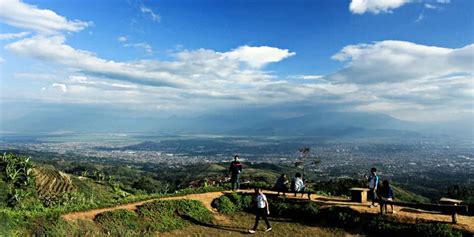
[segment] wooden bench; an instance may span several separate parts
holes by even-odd
[[[301,194],[301,196],[304,196],[304,194],[307,194],[309,200],[311,199],[311,195],[316,193],[317,192],[309,191],[303,191],[297,192],[289,190],[284,191],[272,189],[268,189],[267,191],[273,191],[278,192],[278,196],[281,193],[283,193],[284,196],[286,196],[286,193],[294,193],[295,198],[297,194]]]
[[[468,206],[466,205],[458,205],[463,201],[457,200],[454,202],[444,199],[443,202],[446,203],[455,203],[455,202],[458,204],[436,204],[416,203],[412,203],[396,201],[383,201],[383,204],[388,205],[393,205],[412,208],[425,210],[432,211],[438,211],[444,213],[448,213],[452,215],[452,223],[456,224],[457,222],[457,213],[467,212],[468,210]],[[380,212],[382,215],[385,214],[385,210],[381,202],[380,208]]]
[[[294,193],[295,198],[298,195],[296,194],[301,194],[302,198],[304,195],[305,194],[307,194],[309,200],[311,199],[311,195],[316,193],[312,191],[291,191],[289,192]]]
[[[351,195],[351,200],[352,202],[365,203],[367,202],[367,192],[370,190],[366,188],[352,188],[350,189]]]
[[[439,203],[441,204],[450,205],[454,205],[456,206],[461,204],[462,202],[462,200],[453,199],[449,198],[444,198],[444,197],[440,199]],[[449,214],[453,215],[452,216],[452,221],[453,223],[457,223],[457,212],[453,212]]]

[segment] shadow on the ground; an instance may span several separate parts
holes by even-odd
[[[352,203],[354,202],[349,199],[334,198],[328,197],[318,197],[314,200],[320,201],[324,201],[328,202],[326,201],[339,202],[343,202]]]
[[[419,209],[409,208],[401,208],[400,211],[401,212],[417,213],[421,213],[438,214],[442,214],[442,212],[432,211],[427,211]]]
[[[230,231],[238,233],[248,233],[248,230],[231,226],[221,225],[219,225],[207,223],[202,222],[190,217],[186,216],[182,216],[183,219],[187,220],[196,225],[204,226],[205,227],[217,229],[222,230]]]

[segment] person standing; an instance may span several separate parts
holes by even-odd
[[[237,155],[234,156],[234,161],[230,163],[229,172],[231,176],[231,181],[232,191],[241,189],[240,188],[240,175],[242,171],[242,165],[239,161],[239,156]]]
[[[270,213],[269,206],[266,196],[265,196],[260,188],[255,188],[256,199],[257,209],[255,223],[254,228],[248,231],[248,232],[252,234],[254,234],[255,233],[259,223],[260,218],[261,216],[264,220],[266,224],[267,228],[264,232],[268,232],[272,230],[272,229],[267,217]]]
[[[377,170],[374,166],[370,171],[371,173],[369,177],[368,176],[369,188],[369,196],[371,197],[372,201],[372,203],[370,207],[376,207],[378,204],[375,202],[377,198],[377,191],[379,180],[379,178],[377,174]]]

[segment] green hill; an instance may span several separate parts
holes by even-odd
[[[252,196],[235,194],[218,198],[213,204],[221,214],[214,215],[199,202],[187,200],[173,201],[160,201],[138,206],[137,211],[117,210],[101,213],[92,221],[67,221],[61,218],[61,214],[70,212],[116,206],[125,203],[167,196],[181,196],[188,193],[197,193],[221,190],[227,185],[219,182],[219,187],[195,187],[191,189],[181,189],[188,186],[190,182],[207,178],[227,176],[227,164],[222,163],[184,166],[168,168],[150,169],[127,166],[114,166],[110,164],[69,164],[68,168],[64,169],[67,165],[63,163],[61,171],[49,165],[36,164],[31,173],[35,186],[25,189],[29,194],[21,201],[21,207],[7,207],[3,201],[0,207],[0,236],[22,235],[53,236],[76,235],[139,235],[143,236],[160,234],[179,235],[191,235],[197,233],[204,235],[227,233],[239,235],[252,225]],[[413,225],[367,214],[358,213],[346,208],[321,206],[311,203],[269,196],[272,213],[271,221],[275,223],[274,235],[298,234],[308,236],[314,235],[325,236],[344,236],[348,234],[366,234],[385,235],[390,232],[394,236],[419,235],[425,232],[433,236],[456,236],[459,232],[453,231],[448,225],[424,223]],[[276,178],[282,173],[292,174],[298,171],[294,167],[269,164],[246,164],[241,179],[251,181],[246,186],[259,185],[271,186]],[[353,185],[364,185],[365,181],[350,179],[337,179],[306,184],[311,188],[335,196],[342,195]],[[426,198],[406,191],[394,185],[395,196],[401,200],[427,202]],[[8,179],[1,179],[0,184],[0,198],[6,200],[10,194]],[[163,187],[171,184],[169,178],[174,183],[173,189]]]

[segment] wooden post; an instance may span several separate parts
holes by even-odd
[[[441,198],[440,201],[440,203],[445,204],[450,204],[456,206],[457,206],[462,203],[462,200],[453,199],[449,198]],[[452,215],[452,223],[455,224],[457,223],[457,211],[455,210],[453,210]]]
[[[361,195],[360,203],[361,202],[362,203],[366,203],[367,201],[367,191],[362,191],[360,195]]]

